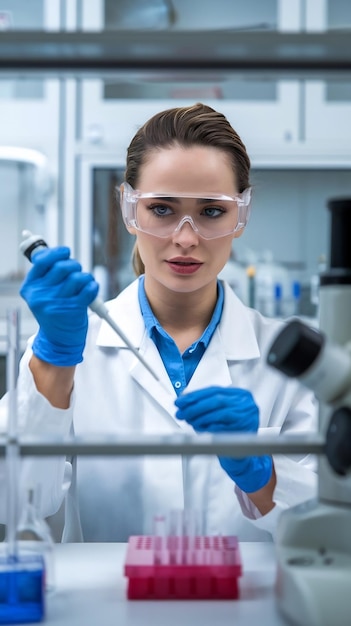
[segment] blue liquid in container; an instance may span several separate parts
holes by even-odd
[[[44,618],[45,610],[44,571],[44,561],[42,555],[21,555],[17,557],[0,557],[0,624],[5,624],[39,622]]]

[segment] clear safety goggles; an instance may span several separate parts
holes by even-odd
[[[220,194],[206,194],[205,198],[203,193],[164,193],[152,192],[144,193],[134,189],[125,181],[120,188],[121,209],[125,224],[138,230],[162,238],[166,238],[180,231],[185,223],[189,223],[195,232],[204,239],[213,239],[227,236],[244,228],[248,221],[250,213],[251,193],[251,187],[234,197]],[[196,200],[196,204],[192,203],[192,215],[184,214],[184,207],[189,199]]]

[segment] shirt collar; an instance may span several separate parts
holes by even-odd
[[[223,341],[222,346],[227,358],[231,360],[243,360],[257,358],[261,355],[257,339],[258,334],[263,332],[259,321],[261,317],[259,313],[245,306],[235,294],[227,283],[220,281],[224,288],[224,302],[223,311],[218,328]],[[145,321],[141,313],[140,306],[136,307],[138,300],[138,288],[139,280],[137,279],[114,299],[106,303],[111,316],[120,327],[136,348],[140,348],[144,337],[148,335],[145,325]],[[124,341],[114,332],[106,322],[97,319],[97,346],[125,348]],[[266,323],[272,323],[270,319]],[[89,315],[94,316],[93,312]]]

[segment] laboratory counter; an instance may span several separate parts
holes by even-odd
[[[55,590],[47,594],[45,623],[50,625],[81,626],[144,626],[150,624],[173,626],[201,626],[249,626],[258,624],[262,626],[282,626],[287,624],[277,608],[274,590],[276,567],[274,543],[249,542],[240,544],[243,574],[240,578],[240,599],[236,600],[171,601],[167,600],[155,601],[127,600],[126,595],[127,580],[123,573],[126,550],[126,544],[103,543],[61,544],[55,545],[55,569],[56,585]]]

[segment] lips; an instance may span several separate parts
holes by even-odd
[[[177,274],[192,274],[196,272],[202,266],[201,262],[195,259],[191,258],[184,258],[176,257],[178,258],[173,258],[167,261],[168,266]]]

